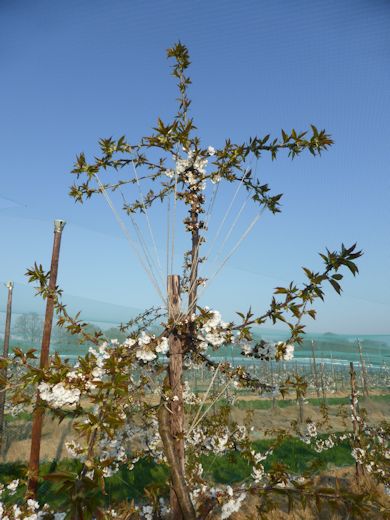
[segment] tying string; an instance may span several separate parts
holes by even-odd
[[[214,399],[203,413],[196,422],[192,425],[190,429],[187,433],[188,436],[192,431],[194,429],[199,425],[210,410],[219,399],[224,393],[232,383],[232,382],[233,381],[229,380],[228,381],[222,389]]]
[[[206,289],[210,286],[212,282],[223,268],[236,251],[240,246],[241,244],[249,234],[255,225],[258,221],[265,210],[265,206],[263,206],[261,210],[255,216],[245,231],[241,236],[235,245],[230,251],[210,278],[207,283],[207,287],[203,287],[201,291],[197,295],[194,301],[192,306],[187,310],[189,315],[193,310],[196,305],[197,301],[203,294]]]
[[[250,193],[249,192],[246,198],[236,216],[229,230],[226,234],[224,239],[216,254],[216,258],[221,255],[224,248],[224,247],[231,235],[236,226],[239,219],[242,213],[251,197]],[[255,180],[257,177],[257,173],[258,159],[256,159],[256,160],[254,175]],[[253,162],[252,160],[251,167],[252,167]]]
[[[187,433],[187,435],[192,431],[195,426],[200,415],[202,409],[209,395],[215,379],[218,373],[220,368],[220,364],[218,364],[208,387],[199,406],[196,414],[189,429]]]
[[[177,165],[178,152],[179,148],[179,144],[177,144],[176,151],[175,174],[174,192],[173,213],[172,221],[171,242],[171,262],[170,271],[172,275],[173,273],[174,256],[175,250],[175,227],[176,221],[177,199],[177,184],[178,180]]]
[[[163,284],[163,272],[157,247],[154,235],[152,229],[144,197],[139,180],[136,167],[133,160],[131,161],[136,180],[138,188],[142,203],[142,205],[147,223],[148,228],[151,239],[153,246],[159,272],[160,277]]]
[[[167,231],[166,252],[166,278],[168,278],[169,272],[169,259],[170,239],[170,195],[168,196],[167,209]]]
[[[235,192],[222,220],[220,224],[216,234],[208,251],[205,257],[205,261],[209,259],[213,248],[232,209],[234,203],[242,186],[245,179],[251,171],[251,169],[253,162],[253,158],[251,162],[250,168],[246,169]],[[214,263],[215,264],[220,254],[223,250],[223,248],[237,224],[238,221],[250,198],[250,194],[248,196],[242,205],[239,211],[225,236],[221,246],[219,246]],[[256,159],[254,177],[257,178],[257,173],[258,159]],[[190,287],[190,291],[194,289],[194,285],[198,280],[194,280]],[[195,305],[192,305],[188,312],[191,313]],[[215,198],[212,202],[211,210],[214,204]],[[229,257],[234,253],[234,250]],[[197,298],[196,298],[194,303],[196,303]],[[202,293],[203,293],[205,289],[204,287]],[[223,268],[221,267],[218,272]],[[214,278],[217,273],[213,276]],[[226,259],[224,263],[226,263]]]
[[[153,258],[148,248],[147,244],[141,231],[135,219],[130,212],[130,219],[136,233],[138,240],[140,244],[146,260],[149,267],[152,272],[156,267],[154,263]],[[126,202],[122,192],[120,191],[123,200],[125,204]],[[164,284],[162,275],[159,275],[162,284]],[[157,273],[157,268],[156,271]]]
[[[216,259],[221,255],[225,245],[227,242],[236,226],[239,219],[242,213],[251,197],[248,195],[246,199],[241,206],[241,207],[236,216],[229,230],[226,234],[224,239],[220,247],[219,246],[219,250],[216,254]]]
[[[207,260],[210,256],[211,252],[214,247],[216,242],[219,237],[226,220],[230,213],[234,203],[243,184],[243,182],[250,172],[252,170],[246,169],[238,185],[227,209],[223,217],[216,233],[206,254]]]
[[[167,304],[165,299],[158,283],[155,277],[151,266],[146,265],[143,258],[138,249],[137,244],[133,241],[127,228],[118,212],[116,210],[109,195],[106,190],[99,177],[98,174],[95,174],[96,179],[100,190],[101,191],[117,222],[132,249],[133,249],[141,264],[143,268],[162,301],[166,306]]]

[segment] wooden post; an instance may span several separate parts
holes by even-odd
[[[337,392],[338,391],[337,378],[336,372],[334,366],[333,359],[333,355],[331,352],[331,368],[332,376],[335,386],[335,392]]]
[[[359,339],[357,339],[357,341],[359,352],[360,359],[361,371],[363,391],[365,397],[369,397],[368,385],[367,378],[367,373],[364,359],[363,358],[363,354],[361,344]]]
[[[360,438],[361,428],[361,422],[358,421],[359,411],[358,401],[357,397],[356,374],[354,369],[353,362],[350,362],[350,375],[351,397],[352,424],[353,428],[353,436],[354,448],[360,448],[361,446]],[[356,460],[355,469],[355,473],[358,481],[364,473],[364,469],[362,465]]]
[[[184,449],[184,415],[183,396],[182,379],[183,365],[182,342],[173,332],[169,337],[169,382],[172,395],[175,399],[171,401],[170,406],[171,411],[170,420],[171,434],[174,441],[175,454],[184,479],[185,472]],[[170,275],[167,280],[168,300],[168,309],[169,319],[174,321],[180,315],[180,277],[177,275]],[[170,501],[172,516],[172,520],[182,520],[183,516],[181,510],[176,494],[171,485],[170,496]]]
[[[271,385],[274,386],[274,375],[273,362],[271,359],[270,363],[271,379]],[[276,403],[275,392],[272,392],[272,409],[275,409],[276,407]]]
[[[9,346],[10,332],[11,322],[12,304],[13,286],[13,282],[9,281],[6,285],[8,292],[6,315],[5,331],[4,336],[3,357],[4,361],[8,359]],[[4,417],[5,409],[6,391],[5,387],[0,393],[0,455],[3,449],[4,443]],[[1,376],[4,381],[5,385],[7,381],[7,365],[1,371]]]
[[[314,347],[314,340],[312,340],[311,343],[312,358],[313,362],[314,378],[317,396],[318,399],[320,397],[319,384],[317,367],[316,360],[315,352]]]
[[[44,410],[40,404],[40,400],[39,393],[37,393],[36,404],[33,414],[33,418],[31,444],[29,465],[28,469],[29,475],[27,495],[34,498],[37,492],[41,441]],[[41,369],[47,368],[49,361],[49,355],[52,326],[54,310],[54,299],[51,293],[49,294],[46,301],[46,308],[41,348],[40,365]],[[54,220],[54,236],[49,283],[49,288],[50,292],[54,291],[56,286],[62,231],[65,225],[65,221],[61,220]]]

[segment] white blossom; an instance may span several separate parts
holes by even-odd
[[[80,389],[76,388],[68,388],[62,383],[58,383],[54,385],[49,384],[42,381],[38,386],[39,395],[41,399],[47,402],[51,407],[56,408],[62,408],[66,406],[73,408],[79,403],[81,393]]]
[[[141,360],[146,362],[151,361],[157,358],[157,356],[152,350],[148,349],[138,349],[136,352],[136,357]]]
[[[11,483],[7,485],[7,489],[8,489],[10,495],[16,494],[15,493],[18,487],[19,483],[19,479],[16,479],[11,482]]]
[[[153,520],[153,508],[152,506],[144,505],[142,509],[142,513],[143,517],[147,520]]]
[[[167,354],[169,350],[169,344],[168,339],[167,337],[163,337],[159,342],[156,347],[156,352],[159,352],[163,354]]]
[[[136,340],[132,338],[127,338],[123,343],[123,345],[130,347],[132,347],[136,342]]]
[[[241,494],[238,498],[234,499],[234,498],[231,499],[222,506],[221,513],[221,520],[225,520],[229,518],[234,512],[238,512],[240,510],[241,504],[245,498],[246,497],[246,493],[241,493]]]
[[[261,465],[256,466],[258,467],[253,467],[252,470],[251,476],[256,483],[260,482],[263,478],[265,474],[264,469],[265,468]]]
[[[308,435],[311,437],[316,437],[317,435],[317,429],[315,423],[311,422],[308,422],[306,427]]]
[[[30,499],[27,500],[27,505],[28,509],[32,510],[33,511],[37,510],[39,508],[39,504],[36,500]]]

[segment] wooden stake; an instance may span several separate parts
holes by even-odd
[[[321,362],[321,375],[320,379],[321,385],[321,389],[323,402],[326,406],[326,391],[324,381],[324,376],[325,366],[324,362]]]
[[[172,396],[176,399],[171,401],[170,406],[171,411],[170,420],[171,434],[174,441],[175,454],[180,467],[181,472],[184,479],[185,471],[184,448],[184,416],[183,393],[182,381],[183,363],[182,343],[175,333],[171,333],[169,337],[169,380]],[[180,314],[180,277],[177,275],[170,275],[167,280],[168,298],[168,307],[169,319],[174,321]],[[170,493],[170,502],[173,520],[182,520],[183,516],[181,510],[176,494],[172,485]]]
[[[273,362],[271,359],[270,363],[271,379],[271,383],[273,387],[274,385],[274,375]],[[275,409],[276,407],[276,401],[275,394],[273,391],[272,396],[272,409]]]
[[[317,396],[318,399],[320,397],[319,384],[317,367],[316,360],[315,352],[314,347],[314,340],[311,341],[311,345],[313,364],[314,376],[315,382],[315,384]]]
[[[357,341],[359,352],[361,369],[361,373],[363,386],[363,392],[365,397],[369,397],[368,385],[367,378],[367,373],[364,359],[363,358],[363,354],[361,344],[358,338]]]
[[[358,421],[359,413],[358,401],[357,398],[356,373],[354,369],[353,362],[350,362],[350,374],[351,396],[352,423],[353,429],[354,448],[360,448],[361,446],[360,438],[361,428],[361,423]],[[355,473],[358,481],[364,473],[364,469],[362,465],[356,461],[355,468]]]
[[[6,286],[8,290],[8,294],[6,314],[6,318],[4,338],[3,355],[3,359],[8,360],[9,345],[10,333],[11,322],[12,304],[13,286],[13,282],[7,282]],[[4,415],[5,411],[6,389],[4,388],[0,393],[0,455],[3,449],[4,443]],[[7,365],[1,371],[1,376],[6,385],[7,379]]]
[[[65,221],[61,220],[54,220],[54,238],[51,265],[49,283],[49,294],[46,301],[46,308],[41,348],[40,365],[41,369],[47,368],[49,361],[49,355],[52,326],[54,310],[54,299],[51,293],[53,292],[56,286],[62,231],[65,225]],[[44,410],[40,402],[39,393],[37,393],[36,404],[33,414],[33,419],[31,443],[30,456],[28,471],[29,475],[27,495],[35,499],[37,491],[41,441]]]

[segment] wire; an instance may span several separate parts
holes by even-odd
[[[210,286],[212,282],[219,273],[223,268],[239,247],[241,244],[249,234],[265,210],[265,206],[263,206],[261,210],[253,219],[246,230],[241,236],[235,245],[227,255],[221,263],[217,269],[208,281],[207,286],[202,289],[197,295],[193,304],[188,310],[188,313],[191,313],[197,301],[203,294],[206,289]]]
[[[246,169],[244,174],[234,194],[230,203],[220,224],[216,234],[208,251],[205,256],[205,260],[210,258],[211,252],[214,246],[216,241],[220,234],[226,220],[232,209],[234,202],[245,179],[252,170],[253,160],[252,158],[250,167]],[[231,234],[237,223],[241,214],[245,207],[251,195],[248,195],[247,199],[243,204],[228,231],[222,244],[219,248],[216,254],[216,259],[213,264],[215,264],[217,260],[219,255]],[[190,287],[189,292],[191,292],[198,280],[194,280]],[[257,174],[258,159],[256,159],[255,170],[254,175],[256,178]],[[194,305],[187,311],[190,313],[194,307]],[[198,300],[196,297],[194,303]]]

